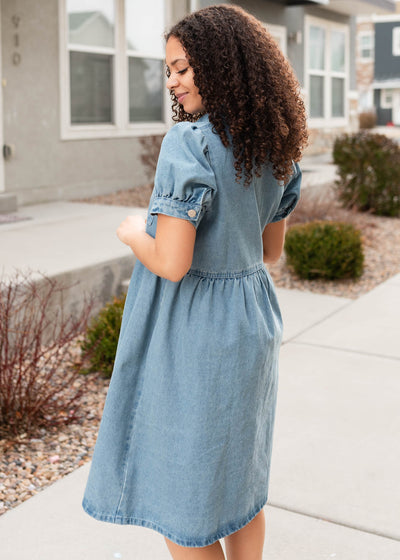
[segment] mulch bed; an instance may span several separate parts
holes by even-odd
[[[90,374],[87,390],[81,404],[84,417],[80,422],[59,428],[43,430],[35,438],[24,433],[14,440],[0,440],[0,515],[10,509],[16,506],[91,459],[109,382],[99,374]],[[342,210],[334,200],[333,191],[324,187],[323,193],[307,189],[309,193],[293,214],[288,225],[313,218],[326,219],[339,219],[352,222],[362,231],[365,255],[365,268],[363,276],[357,281],[350,280],[340,281],[305,281],[298,278],[289,271],[283,256],[277,264],[268,268],[277,287],[292,288],[354,299],[365,293],[400,271],[400,219],[381,217]],[[151,193],[151,184],[143,188],[117,192],[111,195],[97,196],[83,201],[98,204],[109,204],[132,207],[137,206],[146,207]]]

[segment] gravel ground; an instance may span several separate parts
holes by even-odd
[[[90,460],[96,439],[105,399],[109,384],[109,380],[96,373],[90,375],[85,396],[80,403],[84,417],[82,421],[57,428],[43,429],[33,437],[23,434],[13,440],[0,439],[0,515],[20,504],[64,476]],[[62,376],[63,370],[58,373]]]
[[[108,387],[109,381],[98,374],[91,374],[88,383],[88,387],[81,406],[85,416],[80,423],[71,424],[61,428],[44,430],[33,438],[25,434],[14,440],[0,440],[0,515],[19,504],[91,459]],[[325,184],[322,191],[307,189],[308,193],[293,214],[288,225],[314,218],[342,219],[353,222],[362,232],[365,255],[365,270],[363,276],[357,281],[350,280],[330,282],[324,281],[307,281],[301,280],[292,274],[286,265],[284,255],[276,265],[269,267],[276,286],[304,290],[343,297],[356,298],[400,271],[400,219],[387,218],[345,211],[339,208],[334,199],[333,191],[328,189]],[[128,206],[147,206],[152,186],[147,185],[142,189],[136,189],[84,200],[88,202]]]

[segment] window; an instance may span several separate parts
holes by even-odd
[[[307,18],[306,29],[307,36],[306,49],[306,86],[308,93],[308,112],[311,121],[317,122],[317,119],[329,119],[333,125],[346,117],[347,59],[347,30],[344,26],[340,26],[313,18]]]
[[[381,89],[381,108],[387,109],[391,109],[393,106],[393,94],[392,90],[387,90],[383,89],[382,91]]]
[[[164,74],[164,31],[167,25],[166,16],[169,3],[161,0],[64,0],[60,0],[60,68],[62,138],[79,138],[106,137],[162,133],[167,130],[168,96],[166,92]]]
[[[359,32],[359,49],[360,59],[369,61],[374,58],[374,36],[373,32]]]
[[[139,0],[125,0],[126,6],[126,46],[128,59],[129,107],[129,122],[143,122],[162,121],[163,109],[163,83],[164,67],[163,58],[164,54],[163,31],[165,18],[163,1],[155,0],[148,0],[144,3]],[[146,8],[142,8],[145,3]]]
[[[393,56],[400,56],[400,27],[394,27],[392,31],[392,50]]]
[[[71,124],[114,123],[113,104],[113,69],[115,65],[115,42],[114,38],[115,18],[113,0],[104,0],[100,2],[93,0],[86,0],[82,2],[78,0],[67,0],[68,26],[68,41],[70,77],[70,106]]]

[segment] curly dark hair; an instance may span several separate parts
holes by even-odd
[[[237,181],[241,179],[244,171],[245,185],[249,185],[253,174],[260,177],[262,164],[271,163],[274,176],[279,180],[286,181],[292,173],[292,161],[299,161],[308,138],[304,104],[300,94],[300,87],[292,69],[272,37],[259,21],[241,8],[230,5],[215,5],[192,13],[174,25],[166,35],[166,40],[173,36],[182,44],[194,73],[194,81],[214,129],[226,147],[232,142]],[[197,116],[186,113],[171,90],[173,121],[195,121]]]

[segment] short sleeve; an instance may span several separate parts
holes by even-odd
[[[208,149],[205,136],[195,124],[186,122],[174,125],[169,131],[163,140],[155,176],[154,192],[150,209],[150,214],[162,214],[187,220],[197,228],[204,214],[209,208],[216,190],[215,176],[209,160]]]
[[[271,223],[285,219],[295,208],[300,198],[300,190],[302,175],[299,165],[297,163],[293,163],[293,173],[287,184],[283,188],[283,194],[277,211],[271,221]]]

